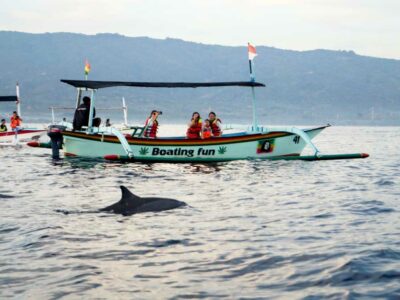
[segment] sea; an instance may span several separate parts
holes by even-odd
[[[0,147],[0,299],[400,299],[400,127],[329,127],[313,140],[324,154],[365,152],[371,155],[365,159],[322,161],[276,161],[246,160],[212,164],[120,163],[74,158],[53,161],[48,150],[25,147]],[[186,202],[188,206],[168,211],[125,216],[95,211],[121,199],[121,184],[139,196],[172,198]]]

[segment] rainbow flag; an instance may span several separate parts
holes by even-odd
[[[89,74],[91,67],[87,59],[86,58],[84,71],[86,76]]]

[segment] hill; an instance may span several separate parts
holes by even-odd
[[[61,83],[59,79],[83,79],[84,59],[89,58],[92,68],[89,78],[93,80],[148,81],[215,81],[248,80],[247,48],[200,44],[176,39],[153,39],[145,37],[128,37],[115,34],[88,35],[68,33],[56,33],[34,34],[16,32],[0,31],[0,95],[14,93],[16,80],[20,82],[25,114],[36,118],[50,118],[48,107],[52,105],[71,106],[75,103],[75,92],[73,88]],[[298,51],[285,50],[264,46],[257,46],[258,55],[255,60],[255,69],[257,81],[265,83],[268,87],[256,89],[259,123],[288,124],[308,124],[327,123],[349,125],[369,124],[400,125],[400,60],[360,56],[351,51],[330,51],[326,50]],[[146,89],[128,88],[106,89],[98,93],[98,107],[119,106],[121,96],[127,98],[131,119],[142,121],[153,107],[163,110],[163,120],[170,123],[188,121],[193,111],[199,111],[204,117],[210,109],[215,110],[226,123],[249,123],[251,118],[251,93],[248,88],[236,88],[180,89]]]

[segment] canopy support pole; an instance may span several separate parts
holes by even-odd
[[[91,97],[89,113],[88,131],[88,133],[94,132],[93,131],[93,115],[95,103],[95,94],[96,90],[91,90]]]
[[[127,126],[128,126],[128,109],[125,102],[125,98],[123,96],[122,98],[122,105],[124,117],[124,125]]]
[[[76,104],[75,108],[78,108],[80,104],[82,92],[82,89],[81,88],[77,88],[77,91]]]
[[[16,84],[16,92],[17,100],[16,104],[17,108],[17,112],[18,116],[22,117],[21,114],[20,96],[19,85],[18,81]]]

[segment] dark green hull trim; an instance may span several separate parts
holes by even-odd
[[[272,160],[301,160],[310,161],[327,160],[331,160],[350,159],[354,159],[365,158],[369,157],[369,154],[365,153],[355,153],[351,154],[330,154],[314,156],[285,156],[269,158]]]
[[[366,158],[370,155],[366,153],[354,153],[352,154],[333,154],[313,156],[282,156],[266,158],[263,159],[270,160],[301,160],[308,161],[329,160],[352,159]],[[161,159],[147,160],[135,159],[134,157],[130,158],[128,156],[110,155],[106,155],[104,158],[111,161],[134,162],[162,162],[166,163],[170,162],[175,163],[184,162],[182,161],[178,161]],[[216,160],[199,159],[198,162],[221,162],[224,161],[220,159]],[[230,159],[226,161],[231,161]]]

